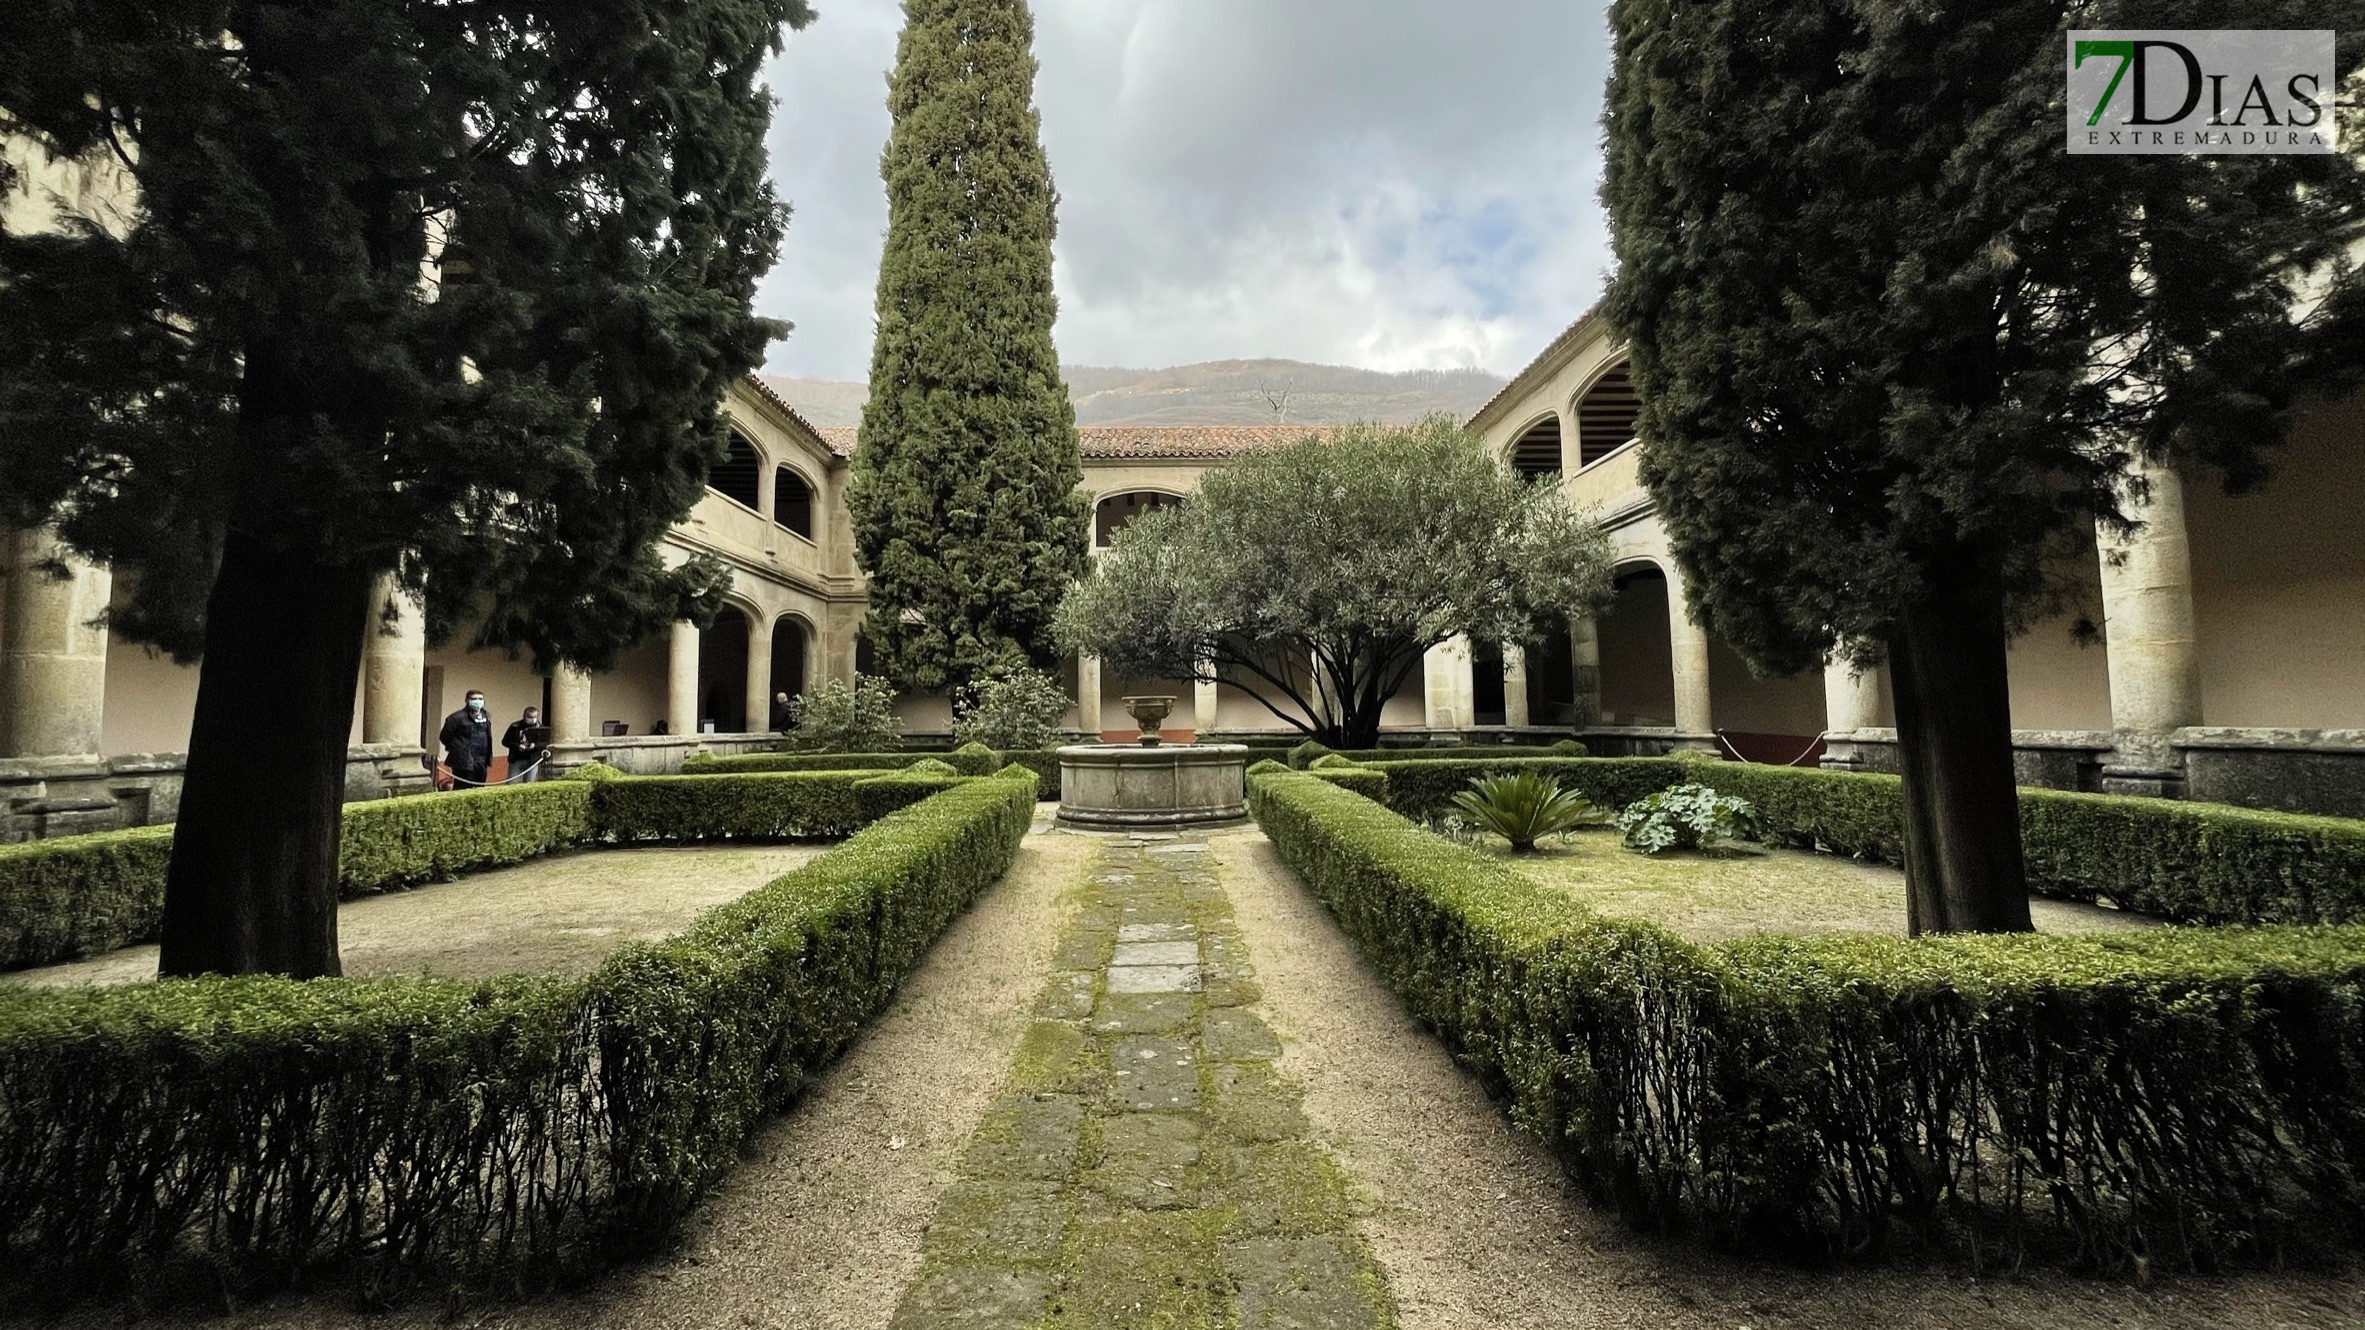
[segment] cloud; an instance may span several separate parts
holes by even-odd
[[[1036,0],[1039,107],[1062,206],[1056,256],[1062,358],[1073,363],[1153,366],[1219,358],[1275,356],[1387,369],[1477,366],[1512,372],[1598,295],[1609,258],[1598,202],[1600,96],[1609,40],[1600,6],[1493,0],[1417,5],[1397,0]],[[882,101],[901,13],[885,0],[839,0],[774,63],[773,82],[782,102],[771,139],[774,177],[797,210],[780,263],[758,297],[762,310],[800,325],[770,358],[775,372],[857,378],[867,370],[874,277],[886,219],[876,162],[889,128]]]

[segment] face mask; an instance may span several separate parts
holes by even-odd
[[[479,711],[483,710],[485,704],[482,698],[473,698],[467,700],[467,707],[473,711]]]

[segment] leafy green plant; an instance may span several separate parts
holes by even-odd
[[[595,783],[622,778],[625,773],[605,763],[595,761],[569,770],[555,779]]]
[[[1308,764],[1307,770],[1319,771],[1344,769],[1349,770],[1359,770],[1366,769],[1361,763],[1338,753],[1326,753]]]
[[[1332,754],[1334,750],[1318,741],[1308,740],[1288,750],[1285,760],[1292,769],[1304,769],[1321,758]]]
[[[1758,839],[1761,821],[1755,807],[1745,799],[1721,794],[1706,785],[1688,782],[1632,802],[1616,818],[1627,848],[1653,854],[1672,849],[1699,849],[1726,838]]]
[[[953,732],[957,740],[997,750],[1041,749],[1058,737],[1060,719],[1075,705],[1062,688],[1056,675],[1027,667],[1003,670],[956,693]]]
[[[902,774],[908,776],[957,776],[965,774],[949,762],[935,758],[924,758],[902,769]]]
[[[892,712],[896,694],[884,678],[858,674],[851,686],[840,680],[827,681],[801,695],[796,727],[790,733],[790,743],[804,751],[865,753],[891,749],[899,742],[903,721]]]
[[[1590,753],[1585,745],[1575,739],[1562,739],[1550,745],[1549,751],[1552,755],[1566,757],[1585,757]]]
[[[1505,838],[1514,853],[1532,853],[1539,838],[1563,833],[1598,817],[1598,811],[1581,793],[1563,788],[1557,780],[1537,772],[1526,771],[1504,776],[1484,776],[1472,779],[1471,788],[1456,794],[1453,805],[1479,826]]]

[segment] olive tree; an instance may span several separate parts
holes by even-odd
[[[1068,592],[1054,624],[1061,643],[1132,675],[1232,683],[1292,727],[1334,747],[1368,747],[1376,741],[1383,705],[1412,678],[1428,649],[1458,636],[1510,645],[1531,639],[1546,616],[1592,613],[1608,601],[1611,559],[1606,538],[1586,516],[1570,509],[1555,483],[1524,482],[1449,419],[1437,415],[1412,426],[1361,425],[1250,454],[1204,475],[1185,504],[1147,513],[1121,529],[1094,572]]]

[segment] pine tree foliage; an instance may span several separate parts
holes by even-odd
[[[371,581],[388,570],[428,593],[431,629],[477,624],[475,642],[599,668],[679,615],[711,609],[723,574],[711,561],[668,569],[654,542],[693,505],[725,444],[718,403],[782,327],[750,313],[755,282],[771,263],[786,220],[763,169],[770,100],[757,75],[784,28],[810,21],[803,0],[496,0],[461,6],[366,0],[23,0],[0,8],[0,101],[8,128],[58,161],[111,165],[131,186],[97,215],[20,208],[0,257],[0,525],[54,522],[74,549],[112,564],[130,593],[112,628],[203,663],[166,919],[166,966],[333,971],[336,810]],[[192,952],[179,928],[201,924],[216,936]]]
[[[877,293],[877,333],[849,500],[860,560],[870,576],[868,634],[880,668],[905,688],[932,691],[964,685],[999,670],[1056,663],[1049,627],[1061,595],[1086,565],[1089,520],[1073,413],[1050,336],[1056,310],[1050,258],[1056,200],[1033,106],[1032,19],[1022,0],[909,0],[889,100],[895,126],[882,165],[891,214]]]
[[[1702,622],[1762,668],[1795,673],[1835,652],[1891,662],[1910,800],[1928,817],[1925,840],[2011,841],[2011,855],[1982,867],[1999,907],[2018,890],[2003,642],[2054,604],[2063,553],[2090,547],[2096,524],[2125,524],[2130,462],[2142,457],[2253,484],[2306,399],[2354,384],[2364,295],[2352,259],[2365,232],[2365,181],[2353,156],[2076,156],[2063,150],[2065,38],[2068,28],[2341,28],[2339,75],[2350,80],[2365,57],[2365,7],[2356,0],[2167,0],[2065,5],[2059,0],[1616,0],[1604,191],[1619,265],[1605,308],[1630,345],[1641,401],[1642,466]],[[1981,803],[1994,826],[1941,833],[1946,804]],[[2344,144],[2365,128],[2353,107],[2342,112]]]

